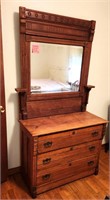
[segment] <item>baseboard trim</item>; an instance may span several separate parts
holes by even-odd
[[[17,167],[9,169],[8,170],[8,176],[16,174],[21,172],[21,166]]]

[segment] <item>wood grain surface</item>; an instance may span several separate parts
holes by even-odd
[[[104,149],[101,150],[100,160],[99,167],[100,165],[100,170],[98,175],[96,176],[94,175],[86,177],[86,178],[75,181],[59,188],[54,189],[43,193],[39,195],[38,195],[36,199],[41,200],[45,200],[49,199],[54,200],[66,200],[64,199],[73,200],[79,199],[86,200],[100,200],[104,200],[105,196],[109,194],[110,196],[109,186],[110,182],[109,181],[109,152],[105,153]],[[14,176],[9,176],[8,180],[4,183],[1,184],[1,199],[27,199],[32,199],[28,191],[28,189],[22,178],[20,173],[16,174],[12,175]]]

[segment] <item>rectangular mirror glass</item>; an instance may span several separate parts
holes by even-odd
[[[80,78],[81,72],[82,61],[83,51],[83,47],[81,46],[75,46],[67,45],[55,44],[47,43],[35,42],[31,42],[30,54],[31,78],[31,92],[33,93],[58,92],[70,91],[75,92],[79,91]]]

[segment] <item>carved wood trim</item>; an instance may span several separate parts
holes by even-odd
[[[14,89],[18,92],[19,100],[19,119],[27,119],[27,104],[26,106],[27,98],[27,89],[23,88],[18,88]]]
[[[82,101],[82,105],[81,109],[82,111],[86,111],[86,106],[88,103],[89,93],[92,88],[95,88],[95,86],[89,85],[85,86],[84,87],[85,92],[84,90],[85,95],[83,95]]]
[[[32,35],[39,35],[46,36],[51,37],[49,36],[60,38],[65,38],[73,40],[73,39],[76,40],[81,41],[79,40],[86,41],[92,41],[93,39],[94,32],[95,28],[95,21],[91,20],[92,21],[80,19],[64,16],[38,11],[29,9],[22,7],[19,8],[20,16],[20,24],[21,24],[20,28],[20,32]]]

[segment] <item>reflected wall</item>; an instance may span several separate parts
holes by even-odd
[[[31,42],[30,54],[31,70],[31,88],[32,92],[41,92],[60,91],[64,91],[68,90],[77,91],[79,90],[80,77],[81,71],[82,61],[83,51],[83,47],[79,46],[64,45],[47,43]]]

